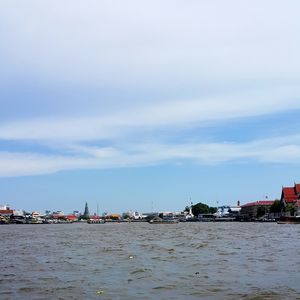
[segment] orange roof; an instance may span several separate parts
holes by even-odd
[[[107,217],[115,218],[119,218],[122,216],[118,214],[111,214]]]
[[[76,220],[79,218],[77,216],[73,215],[68,215],[65,217],[69,220]]]
[[[0,210],[0,214],[3,214],[1,215],[6,214],[6,215],[9,214],[13,214],[13,210]]]

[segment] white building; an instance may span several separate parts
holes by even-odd
[[[0,210],[10,210],[9,204],[8,206],[7,204],[5,205],[0,204]]]

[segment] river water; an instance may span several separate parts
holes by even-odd
[[[6,225],[0,226],[1,239],[0,246],[1,253],[0,274],[0,299],[300,299],[300,225],[279,225],[275,223],[181,223],[177,224],[117,223],[109,224]]]

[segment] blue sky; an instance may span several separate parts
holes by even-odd
[[[23,3],[14,0],[0,2],[0,106],[0,203],[9,203],[16,208],[44,210],[82,210],[86,200],[94,211],[98,202],[101,211],[152,210],[180,210],[191,201],[195,202],[235,204],[237,200],[244,202],[259,200],[267,195],[271,198],[280,197],[281,185],[293,185],[294,181],[299,182],[300,136],[299,132],[300,90],[300,23],[298,15],[300,4],[296,1],[160,1],[27,1]]]

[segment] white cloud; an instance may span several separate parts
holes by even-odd
[[[34,74],[37,79],[44,78],[51,81],[98,85],[109,84],[158,84],[190,82],[217,81],[237,81],[243,79],[257,80],[275,78],[299,79],[300,24],[298,13],[300,7],[298,1],[228,1],[109,1],[33,1],[20,2],[12,0],[0,3],[0,13],[2,70],[9,74]]]
[[[31,141],[56,148],[63,154],[58,156],[38,153],[28,153],[0,152],[0,176],[13,176],[41,174],[73,169],[139,166],[188,159],[203,164],[214,164],[229,161],[253,160],[265,162],[293,162],[299,158],[299,140],[295,137],[229,144],[219,143],[186,144],[183,140],[178,140],[172,144],[156,139],[162,129],[171,134],[173,130],[217,125],[227,120],[267,115],[300,109],[300,59],[300,41],[299,2],[291,0],[241,1],[237,0],[219,1],[171,1],[104,0],[70,1],[31,0],[23,2],[12,0],[0,3],[0,59],[1,69],[0,80],[12,93],[5,94],[0,89],[2,101],[13,102],[18,111],[18,103],[29,103],[27,115],[34,110],[37,102],[45,104],[45,114],[40,114],[40,118],[19,120],[14,111],[7,112],[6,122],[0,121],[0,140]],[[56,105],[58,112],[64,100],[68,106],[73,106],[69,115],[49,115],[48,108]],[[29,83],[31,87],[36,84],[42,91],[23,96],[23,86]],[[109,91],[121,90],[111,104],[102,89]],[[77,94],[86,95],[86,103],[77,105],[76,99],[64,99]],[[102,142],[107,146],[103,148],[86,146],[87,141]],[[73,91],[54,99],[60,88]],[[152,143],[145,143],[145,139],[138,140],[143,134],[151,136]],[[150,100],[146,97],[149,90],[158,96]],[[96,89],[95,94],[93,100],[89,99],[89,91]],[[178,87],[184,92],[174,99]],[[205,92],[200,89],[209,86]],[[126,90],[126,96],[119,96]],[[137,98],[137,88],[141,92]]]
[[[22,153],[4,152],[0,152],[0,177],[7,177],[22,176],[31,175],[48,174],[63,170],[68,170],[91,167],[88,161],[80,158],[65,157],[59,156],[44,155],[33,153]]]
[[[55,173],[54,172],[78,169],[99,169],[133,167],[137,167],[161,164],[169,162],[177,162],[192,161],[202,165],[213,165],[228,162],[246,162],[253,161],[267,163],[299,164],[300,158],[300,135],[296,136],[290,136],[283,138],[277,138],[253,141],[246,143],[221,143],[175,144],[171,145],[163,144],[151,144],[125,145],[121,148],[103,147],[105,148],[86,146],[70,146],[68,150],[69,155],[45,155],[30,153],[14,153],[0,152],[0,177],[7,177],[22,176]]]
[[[103,115],[96,116],[93,114],[89,116],[41,118],[37,119],[12,122],[0,124],[0,139],[20,140],[25,139],[43,141],[74,141],[97,140],[106,139],[111,140],[115,140],[133,135],[137,132],[150,129],[155,131],[164,128],[170,129],[174,128],[204,126],[208,123],[239,118],[251,117],[265,115],[292,110],[300,109],[300,91],[298,87],[291,87],[288,89],[283,89],[279,88],[258,90],[242,94],[224,95],[218,97],[207,99],[170,101],[139,107],[132,107],[122,111],[112,111]]]

